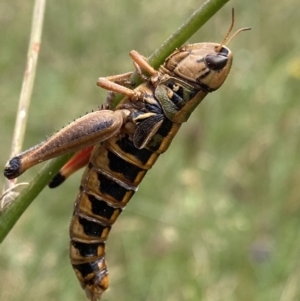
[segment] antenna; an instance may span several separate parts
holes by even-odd
[[[227,33],[222,42],[216,49],[217,52],[220,52],[223,46],[224,45],[228,45],[233,38],[241,32],[244,31],[252,29],[250,27],[246,27],[242,28],[237,31],[228,39],[229,36],[232,31],[234,25],[235,17],[234,12],[234,8],[232,8],[232,15],[231,24],[229,29]]]
[[[227,42],[226,44],[223,45],[228,45],[232,39],[236,36],[241,32],[249,30],[251,30],[251,28],[249,27],[246,27],[242,28],[236,31],[230,38]]]

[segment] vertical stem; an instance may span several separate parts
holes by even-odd
[[[41,37],[44,17],[46,2],[46,0],[35,0],[32,23],[31,28],[31,32],[26,66],[19,101],[12,143],[11,150],[11,157],[15,156],[15,155],[21,151],[25,133],[28,113],[28,109],[30,104],[37,64],[41,41]],[[16,179],[12,180],[6,180],[5,184],[3,188],[3,192],[11,188],[15,185],[17,180]],[[4,197],[1,201],[0,206],[0,210],[4,208],[7,204],[9,202],[9,198]]]

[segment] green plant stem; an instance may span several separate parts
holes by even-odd
[[[34,199],[42,190],[53,176],[70,157],[72,155],[66,155],[55,159],[47,163],[36,176],[5,211],[0,214],[0,241],[1,243],[22,214]],[[207,0],[200,8],[196,10],[188,20],[150,56],[149,63],[155,68],[159,67],[167,57],[169,55],[173,52],[175,48],[179,47],[187,40],[220,9],[230,0]],[[121,98],[119,95],[115,100],[113,105],[115,106]],[[133,74],[133,78],[137,80],[133,81],[138,84],[137,75]]]
[[[149,64],[156,69],[157,69],[173,51],[181,46],[194,34],[219,10],[230,0],[208,0],[197,9],[174,33],[158,48],[154,52],[148,59]],[[136,86],[141,83],[141,79],[135,71],[130,79]],[[120,101],[123,95],[117,95],[113,102],[113,106],[116,106]]]
[[[46,163],[42,168],[36,175],[32,181],[22,190],[20,194],[6,209],[6,210],[0,213],[0,242],[2,242],[6,235],[12,228],[22,214],[31,203],[38,195],[44,188],[58,171],[61,167],[73,154],[66,154],[68,155],[61,156],[53,160]]]

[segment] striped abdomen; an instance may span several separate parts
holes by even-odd
[[[71,241],[70,254],[71,262],[78,278],[82,286],[91,300],[96,300],[108,286],[108,275],[106,263],[104,258],[105,254],[105,244],[111,227],[135,192],[139,184],[148,170],[150,169],[162,152],[166,151],[174,136],[177,132],[180,126],[165,119],[155,135],[145,148],[141,149],[136,148],[128,135],[114,137],[96,146],[91,156],[90,162],[83,175],[80,188],[75,205],[74,214],[70,226],[70,235]]]

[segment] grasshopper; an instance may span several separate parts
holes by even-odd
[[[208,93],[215,91],[223,84],[229,73],[233,57],[232,53],[227,46],[230,40],[239,33],[250,28],[243,28],[239,30],[228,39],[234,23],[234,17],[232,17],[232,24],[222,43],[198,43],[184,46],[173,52],[157,70],[151,67],[145,58],[135,51],[129,52],[135,67],[144,82],[134,89],[129,87],[131,73],[99,78],[97,85],[113,93],[122,93],[124,97],[115,109],[111,110],[105,106],[76,120],[45,141],[10,159],[5,168],[4,175],[9,179],[15,178],[38,163],[69,152],[78,151],[53,179],[49,184],[50,187],[55,187],[62,183],[68,176],[81,167],[86,166],[75,203],[73,215],[70,226],[70,255],[71,263],[82,287],[91,301],[96,301],[109,286],[107,265],[105,259],[105,244],[112,226],[137,189],[140,182],[162,153],[167,150],[182,123],[186,122],[191,114]]]

